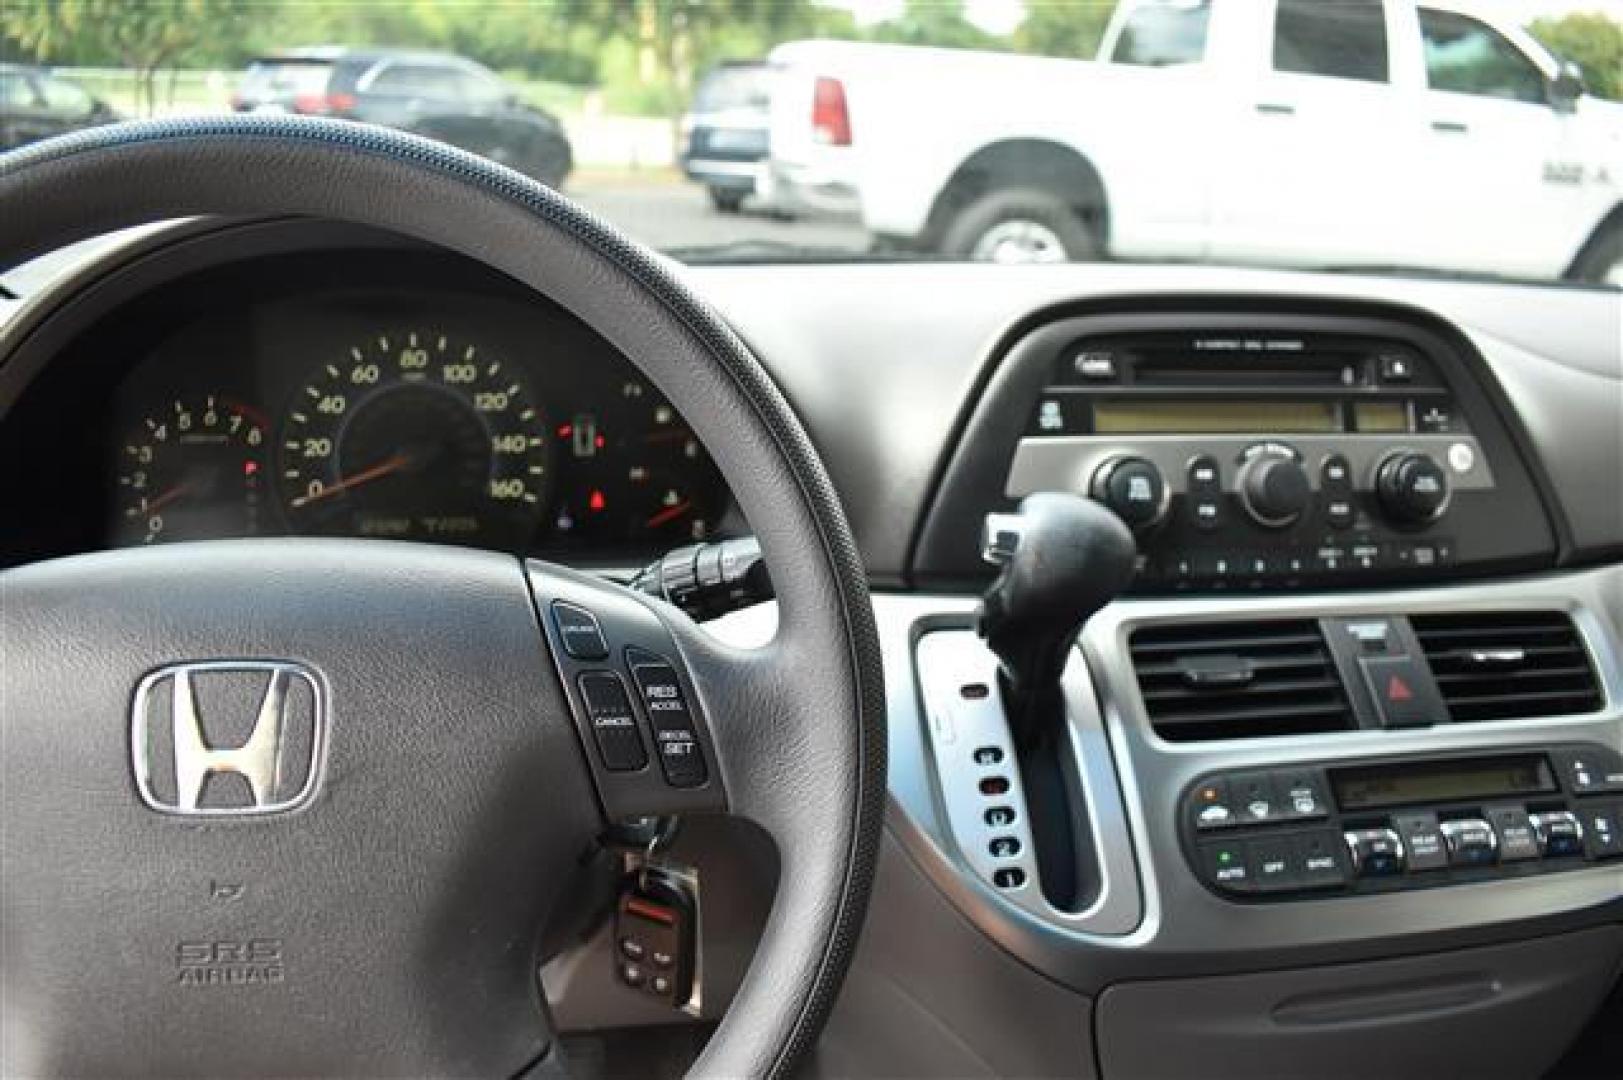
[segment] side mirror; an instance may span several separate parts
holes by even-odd
[[[1563,61],[1559,71],[1550,81],[1548,87],[1548,96],[1550,103],[1555,110],[1561,112],[1570,112],[1575,109],[1577,101],[1586,91],[1581,69],[1572,61]]]

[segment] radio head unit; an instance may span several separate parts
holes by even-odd
[[[1373,583],[1548,559],[1554,547],[1553,531],[1512,441],[1460,347],[1435,333],[1396,320],[1209,314],[1077,318],[1042,327],[1013,348],[966,431],[921,539],[918,571],[971,576],[976,514],[1005,509],[1026,494],[1058,490],[1085,494],[1109,506],[1135,531],[1141,554],[1136,591]],[[969,540],[961,545],[944,534],[959,528]]]

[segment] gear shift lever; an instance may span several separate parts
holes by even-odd
[[[1093,501],[1065,493],[1037,493],[1023,499],[1016,514],[988,514],[983,533],[983,557],[1002,569],[983,597],[976,628],[1000,660],[1005,710],[1018,745],[1031,746],[1049,724],[1044,720],[1062,714],[1058,704],[1060,678],[1068,651],[1086,620],[1126,588],[1135,573],[1136,545],[1128,528],[1112,511]]]

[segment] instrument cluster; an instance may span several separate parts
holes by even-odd
[[[136,361],[115,396],[108,454],[108,543],[134,545],[237,536],[341,535],[452,543],[519,552],[643,555],[712,536],[732,504],[719,472],[674,407],[611,346],[562,311],[514,297],[457,291],[341,286],[246,299],[184,322]]]

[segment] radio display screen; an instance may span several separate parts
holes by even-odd
[[[1380,809],[1411,804],[1483,799],[1554,792],[1558,790],[1550,767],[1542,755],[1532,754],[1461,761],[1429,762],[1331,769],[1331,780],[1338,803],[1344,812]]]
[[[1409,430],[1408,409],[1403,402],[1359,402],[1354,405],[1357,430],[1361,432],[1396,433],[1404,433]]]
[[[1341,410],[1336,402],[1308,401],[1133,400],[1129,401],[1096,401],[1093,406],[1094,432],[1100,434],[1237,434],[1274,435],[1338,433],[1342,430]]]

